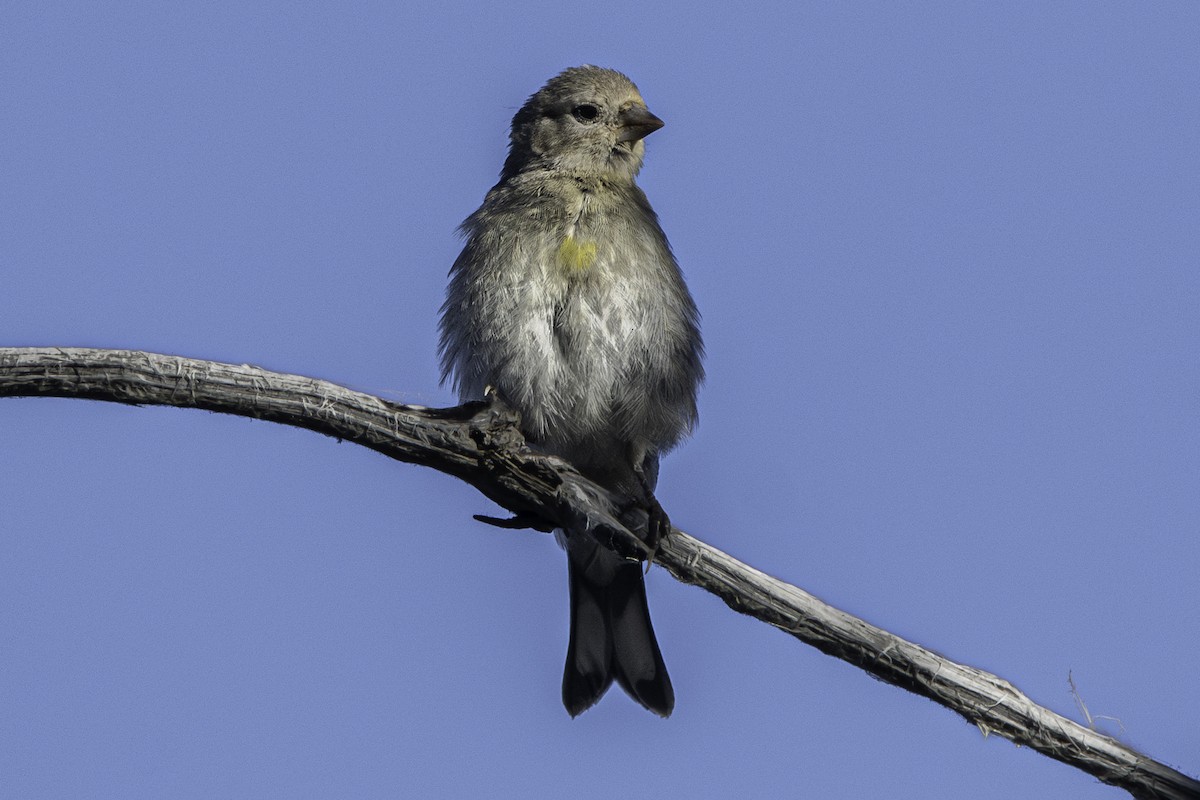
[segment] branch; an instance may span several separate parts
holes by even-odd
[[[0,348],[0,396],[75,397],[123,403],[199,408],[287,424],[363,445],[397,460],[431,467],[467,482],[523,520],[542,519],[572,531],[585,530],[628,558],[644,557],[642,542],[618,517],[620,500],[586,479],[561,459],[536,453],[526,447],[514,412],[483,402],[442,410],[393,403],[321,380],[272,372],[248,364],[236,365],[142,352],[77,348]],[[1114,740],[1038,705],[1005,680],[984,671],[954,662],[828,605],[800,589],[758,571],[678,530],[662,543],[655,559],[680,581],[698,586],[722,598],[733,609],[766,622],[827,653],[858,667],[884,681],[930,699],[958,713],[986,734],[995,733],[1088,773],[1139,798],[1200,799],[1200,783]]]

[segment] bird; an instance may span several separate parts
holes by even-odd
[[[521,431],[532,448],[568,460],[579,472],[649,513],[646,543],[652,553],[672,525],[655,496],[660,457],[691,433],[697,422],[697,394],[704,377],[700,315],[654,210],[636,180],[645,156],[645,138],[665,125],[648,107],[636,85],[622,72],[586,64],[561,71],[530,96],[512,118],[508,152],[497,183],[459,228],[465,245],[452,266],[439,326],[442,375],[464,402],[492,395],[519,413]],[[563,705],[573,718],[594,705],[615,682],[640,705],[664,718],[674,709],[674,691],[650,620],[642,564],[619,556],[586,534],[557,531],[556,537],[567,553],[570,627],[562,689]]]

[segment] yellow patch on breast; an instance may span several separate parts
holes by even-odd
[[[564,239],[557,252],[559,263],[566,269],[572,271],[580,271],[588,269],[595,263],[597,254],[597,245],[595,241],[581,241],[568,234]]]

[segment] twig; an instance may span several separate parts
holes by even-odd
[[[124,403],[201,408],[297,426],[362,445],[399,460],[428,466],[466,481],[524,521],[543,520],[573,531],[584,529],[628,557],[642,557],[645,547],[616,514],[620,502],[560,460],[527,449],[511,412],[481,402],[442,410],[392,403],[321,380],[269,371],[249,365],[235,365],[141,352],[74,348],[0,348],[0,396],[76,397]],[[884,681],[938,702],[980,727],[1084,771],[1139,798],[1200,799],[1199,782],[1112,739],[1036,704],[1009,682],[987,672],[955,662],[828,605],[800,589],[756,570],[676,529],[659,547],[656,560],[680,581],[700,587],[722,598],[734,610],[760,619],[827,653],[858,667]]]

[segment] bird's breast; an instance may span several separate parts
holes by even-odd
[[[569,276],[578,273],[585,272],[595,265],[597,258],[598,246],[596,240],[576,237],[573,232],[568,232],[563,238],[556,255],[556,266]]]

